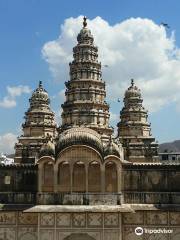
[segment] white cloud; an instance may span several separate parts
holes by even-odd
[[[0,153],[8,154],[13,153],[14,153],[14,147],[15,143],[17,140],[17,136],[12,133],[7,133],[5,134],[0,136]]]
[[[57,111],[53,111],[55,112],[55,122],[58,124],[56,125],[61,125],[62,121],[61,115],[62,113],[62,108],[58,109]]]
[[[173,102],[177,105],[180,104],[180,49],[175,44],[175,37],[173,32],[170,36],[166,33],[165,28],[155,23],[149,19],[131,18],[112,26],[100,17],[97,17],[91,20],[88,20],[88,26],[91,30],[95,39],[95,43],[99,48],[99,59],[102,63],[102,65],[109,65],[106,68],[102,67],[103,74],[103,78],[107,83],[108,98],[113,99],[117,99],[117,97],[123,97],[125,89],[129,86],[131,77],[135,79],[135,83],[141,88],[145,102],[146,107],[151,111],[156,111],[168,104]],[[63,25],[61,25],[61,31],[58,39],[48,42],[43,46],[42,53],[44,58],[48,63],[51,71],[56,79],[64,82],[68,75],[68,64],[72,59],[72,49],[76,43],[76,37],[82,27],[82,16],[66,19]]]
[[[31,89],[27,86],[20,85],[18,86],[11,86],[13,87],[7,86],[7,94],[0,102],[0,107],[7,108],[11,108],[16,106],[17,105],[16,98],[17,97],[21,96],[23,94],[27,94],[31,92]]]
[[[16,106],[16,101],[14,99],[10,99],[7,95],[6,98],[5,96],[1,102],[0,100],[0,107],[7,108],[11,108]]]
[[[60,101],[63,103],[64,102],[66,98],[65,97],[65,89],[62,89],[59,93]]]
[[[110,113],[110,121],[111,123],[116,122],[117,123],[120,119],[119,118],[119,114],[118,114],[111,112]]]

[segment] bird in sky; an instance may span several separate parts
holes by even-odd
[[[170,27],[167,23],[161,22],[160,26],[161,25],[164,26],[164,27],[169,29]]]

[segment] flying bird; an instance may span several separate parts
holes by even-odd
[[[160,26],[161,25],[164,26],[164,27],[169,29],[170,27],[167,23],[161,22]]]
[[[102,65],[105,67],[110,67],[107,65]]]

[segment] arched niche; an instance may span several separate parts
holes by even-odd
[[[54,179],[54,175],[53,164],[50,162],[45,162],[43,166],[43,172],[42,179],[43,177],[42,181],[43,179],[42,184],[42,191],[53,191]]]
[[[81,161],[79,161],[75,163],[73,169],[73,189],[71,189],[75,192],[85,192],[86,190],[86,181],[85,164]]]
[[[63,239],[65,240],[96,240],[94,238],[90,236],[86,233],[73,233],[68,236]]]
[[[96,161],[92,161],[94,162],[90,162],[88,169],[88,192],[100,192],[101,190],[101,176],[100,163]]]
[[[66,161],[62,162],[58,165],[58,190],[64,192],[69,192],[71,187],[71,182],[70,167],[69,163]]]
[[[37,238],[35,234],[33,233],[28,232],[26,233],[20,237],[20,240],[36,240]]]
[[[112,161],[110,161],[105,164],[105,191],[108,192],[117,192],[117,180],[118,182],[117,173],[117,169],[116,164]]]

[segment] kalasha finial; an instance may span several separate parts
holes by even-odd
[[[134,79],[131,79],[131,85],[133,88],[134,84]]]
[[[83,27],[85,28],[87,25],[87,18],[88,17],[84,16],[83,21]]]
[[[39,88],[42,88],[42,81],[39,81]]]

